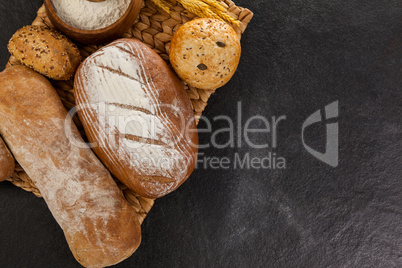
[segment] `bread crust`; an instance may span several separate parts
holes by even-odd
[[[99,158],[118,179],[128,187],[142,196],[150,198],[159,198],[175,190],[190,176],[194,169],[198,150],[198,136],[190,101],[181,82],[174,73],[160,57],[149,47],[134,39],[120,39],[94,53],[83,62],[77,71],[74,86],[74,92],[76,103],[80,108],[78,112],[89,140],[94,144],[93,149]],[[114,123],[108,123],[113,115],[117,121],[119,116],[125,120],[133,118],[130,122],[133,126],[123,129]],[[106,117],[101,118],[99,110],[101,103],[105,104]],[[130,148],[131,144],[138,146],[138,148]],[[98,107],[93,109],[84,106]],[[144,131],[139,134],[140,128]]]
[[[170,44],[169,55],[170,61],[174,69],[181,79],[187,82],[190,86],[207,90],[212,90],[223,86],[231,79],[235,72],[239,63],[241,52],[240,40],[233,28],[226,23],[222,21],[214,19],[203,18],[190,21],[181,26],[174,35]]]
[[[13,35],[8,45],[9,52],[21,62],[25,65],[50,78],[57,80],[67,80],[72,78],[77,68],[82,60],[80,53],[76,45],[70,41],[67,37],[54,30],[51,30],[43,26],[30,25],[22,28]]]
[[[0,137],[0,182],[5,180],[9,178],[12,175],[15,168],[15,161],[13,157],[2,139]]]
[[[13,66],[0,73],[0,132],[7,143],[14,156],[38,188],[54,217],[63,230],[70,248],[75,258],[85,267],[103,267],[115,264],[131,256],[140,244],[141,236],[140,225],[136,214],[130,206],[109,173],[93,153],[90,148],[85,145],[77,129],[68,115],[53,87],[43,76],[24,66]],[[82,146],[76,147],[77,141]]]

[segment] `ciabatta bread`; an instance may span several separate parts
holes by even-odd
[[[5,180],[9,178],[12,174],[15,168],[15,161],[13,157],[2,139],[0,137],[0,182]]]
[[[194,169],[198,150],[198,136],[190,101],[181,82],[174,73],[160,57],[151,49],[141,42],[134,39],[120,39],[94,53],[84,61],[78,69],[75,77],[74,92],[80,118],[94,151],[101,160],[116,177],[128,187],[143,196],[153,198],[164,196],[179,187],[190,175]]]
[[[115,264],[131,256],[139,245],[141,237],[140,225],[136,214],[126,201],[110,174],[93,153],[83,142],[81,137],[51,84],[41,75],[26,67],[19,66],[8,68],[0,74],[0,132],[15,157],[38,188],[54,217],[63,230],[71,251],[77,260],[85,267],[103,267]]]

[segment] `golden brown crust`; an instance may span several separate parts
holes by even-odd
[[[5,180],[9,178],[12,174],[15,168],[15,162],[13,157],[2,139],[0,137],[0,182]]]
[[[68,80],[73,76],[82,59],[78,47],[66,37],[60,33],[42,26],[29,25],[22,28],[15,33],[9,42],[8,46],[9,52],[21,62],[27,66],[48,77],[57,80]]]
[[[82,144],[82,139],[77,129],[68,115],[53,87],[43,76],[24,66],[15,66],[7,69],[0,74],[0,132],[15,157],[41,192],[51,212],[63,230],[70,248],[76,259],[85,267],[103,267],[115,264],[129,257],[139,246],[141,238],[141,231],[137,215],[127,202],[110,174],[86,145]]]
[[[126,186],[140,195],[150,198],[159,198],[173,191],[186,181],[193,171],[195,166],[198,149],[198,136],[190,101],[180,80],[161,58],[151,49],[141,42],[134,39],[120,39],[105,47],[93,54],[83,62],[77,71],[75,79],[74,90],[75,99],[78,106],[84,107],[88,104],[98,106],[99,102],[93,101],[94,96],[101,94],[100,92],[111,91],[113,100],[108,97],[107,101],[113,102],[113,108],[126,106],[124,113],[117,117],[127,119],[138,111],[145,118],[151,117],[151,121],[143,120],[144,124],[157,121],[170,122],[154,128],[162,130],[155,139],[150,139],[133,135],[124,135],[124,139],[129,139],[151,151],[151,157],[142,151],[142,147],[137,150],[125,147],[125,140],[120,138],[123,133],[119,131],[114,132],[109,130],[116,127],[104,128],[107,123],[99,120],[99,114],[88,108],[79,109],[78,113],[88,138],[90,142],[101,144],[103,146],[94,146],[93,150],[109,170]],[[112,88],[113,81],[125,81],[129,78],[139,80],[142,85],[141,90],[135,92],[135,82],[131,81],[127,89],[133,93],[131,102],[138,105],[126,105],[121,103],[131,103],[127,100],[127,94],[122,94],[119,98],[117,91],[124,87],[121,82],[118,87]],[[137,103],[145,103],[137,100],[144,95],[148,96],[143,101],[151,103],[151,109],[147,112]],[[161,176],[163,168],[166,159],[174,167]],[[168,157],[159,155],[157,150],[158,146],[169,150]],[[130,66],[134,73],[132,75],[123,72],[124,66]],[[110,51],[114,51],[115,55],[121,61],[116,61],[110,58]],[[109,66],[104,66],[105,62],[117,62],[113,69]],[[176,139],[176,144],[169,146],[163,143]],[[111,78],[107,84],[98,84],[106,77]],[[137,66],[139,70],[139,78],[134,77]],[[137,160],[147,160],[152,158],[152,163]],[[135,108],[135,112],[130,111],[130,107]],[[159,111],[155,115],[151,110]],[[146,165],[152,165],[152,169]]]
[[[228,82],[236,71],[240,59],[241,51],[240,39],[233,28],[223,21],[212,19],[197,19],[186,23],[178,29],[171,41],[169,53],[170,60],[173,67],[178,75],[191,86],[202,89],[211,90],[221,87]]]

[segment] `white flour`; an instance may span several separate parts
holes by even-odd
[[[96,30],[108,27],[120,19],[127,9],[130,3],[130,0],[106,0],[103,2],[93,2],[86,0],[52,0],[53,5],[56,12],[61,19],[68,24],[73,27],[84,30]]]

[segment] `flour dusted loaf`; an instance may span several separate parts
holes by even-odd
[[[190,21],[180,27],[171,40],[169,53],[170,61],[177,74],[191,86],[202,89],[209,90],[215,89],[223,86],[232,78],[238,66],[241,54],[241,50],[240,39],[232,27],[226,23],[222,21],[214,19],[203,18]]]
[[[0,137],[0,182],[1,182],[9,178],[12,174],[15,168],[15,161],[13,157],[2,139]]]
[[[38,188],[54,217],[63,230],[70,248],[75,258],[85,267],[103,267],[115,264],[131,256],[139,245],[141,237],[140,225],[136,214],[126,201],[110,174],[93,153],[89,147],[85,145],[77,129],[72,122],[52,85],[43,76],[24,66],[9,67],[0,74],[0,132],[16,159],[21,165]]]
[[[76,102],[79,108],[78,113],[90,142],[96,154],[114,175],[129,188],[143,196],[151,198],[156,198],[166,195],[180,186],[190,175],[194,169],[198,150],[198,137],[190,101],[181,82],[170,68],[154,51],[144,44],[134,39],[120,39],[94,53],[83,62],[77,71],[74,86],[74,93]]]
[[[70,41],[67,37],[54,30],[51,30],[43,26],[30,25],[22,28],[13,35],[8,45],[9,52],[25,65],[50,78],[57,80],[67,80],[73,77],[74,74],[82,59],[79,51],[76,45]]]

